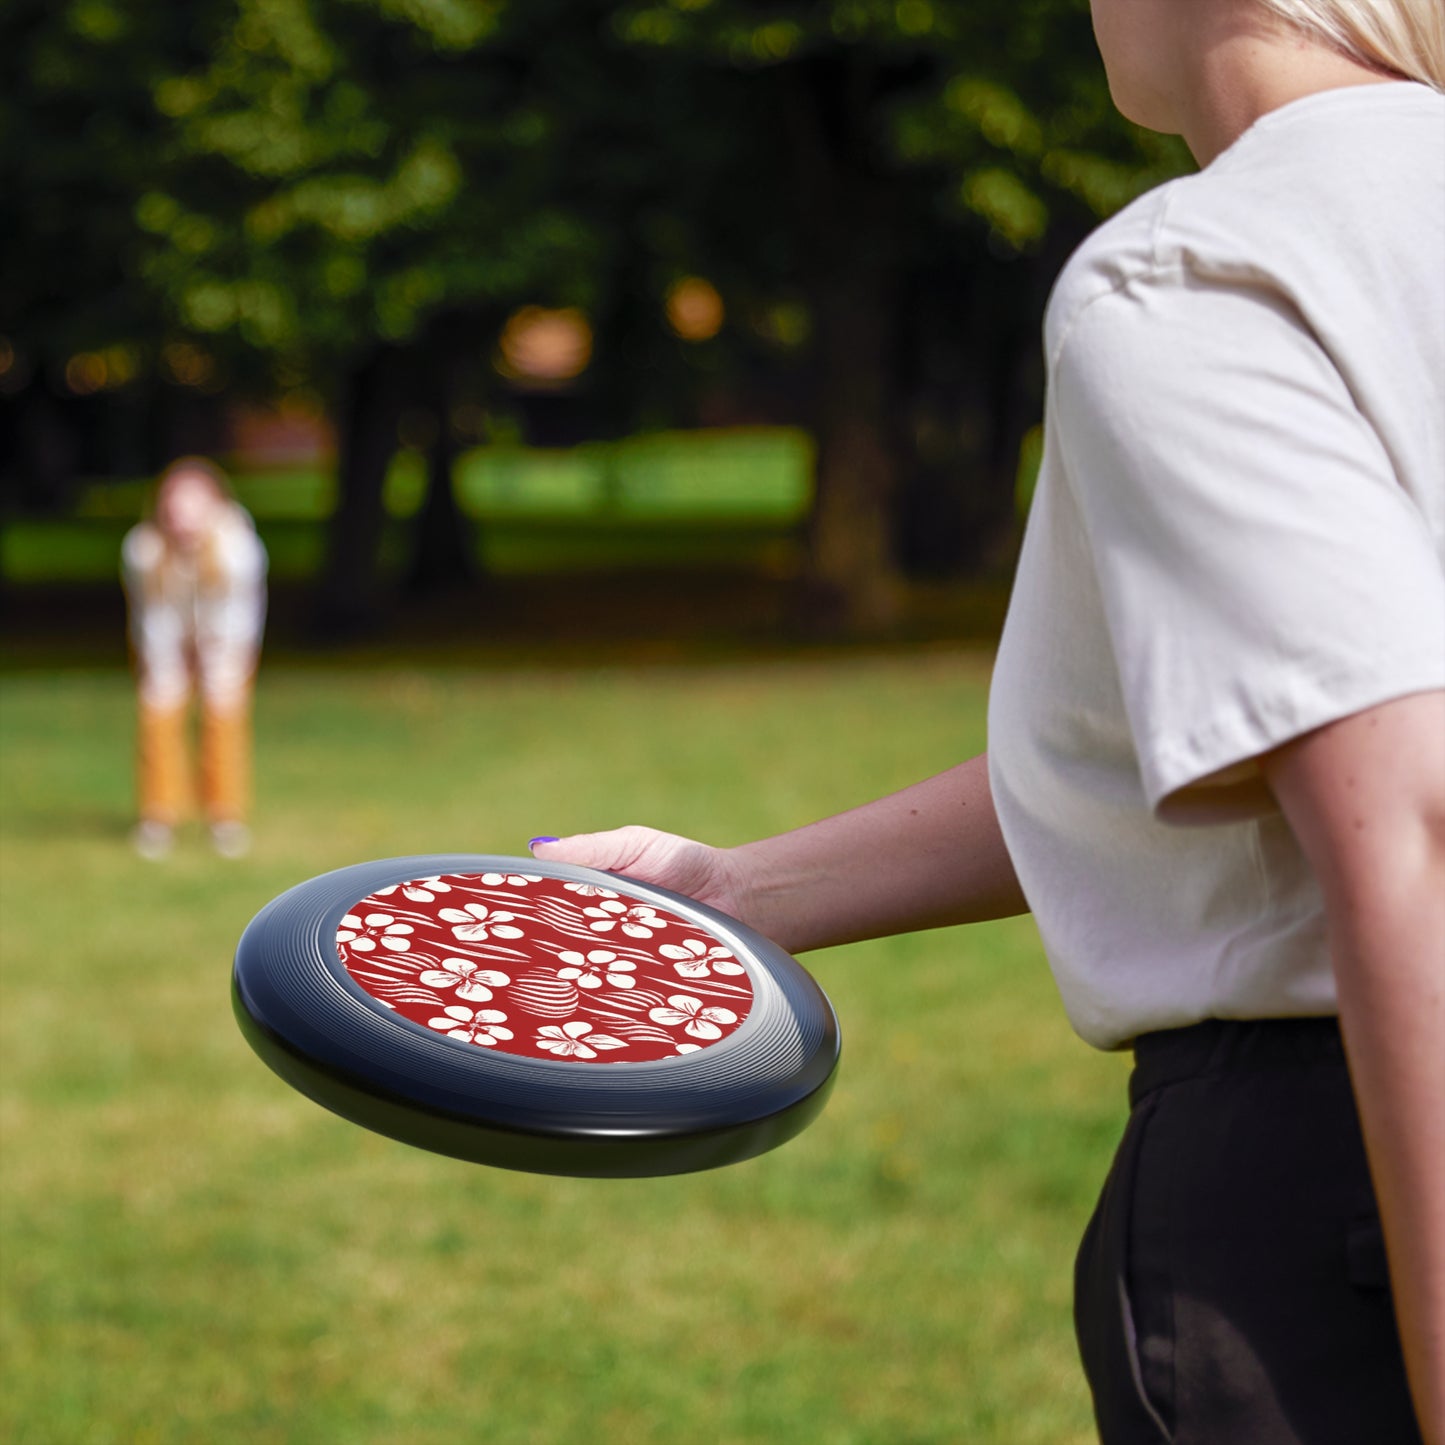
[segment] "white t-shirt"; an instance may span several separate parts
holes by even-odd
[[[141,522],[127,533],[122,545],[122,571],[129,607],[129,633],[138,668],[140,697],[149,706],[168,709],[185,703],[197,683],[207,706],[228,707],[242,700],[255,668],[265,619],[267,555],[248,513],[238,504],[231,504],[206,544],[207,557],[168,556],[164,538],[152,522]]]
[[[1001,825],[1075,1029],[1098,1047],[1121,1047],[1141,1033],[1205,1019],[1333,1014],[1336,1006],[1318,885],[1254,762],[1261,753],[1317,727],[1396,697],[1445,687],[1445,97],[1419,84],[1393,83],[1317,93],[1266,115],[1203,172],[1159,187],[1100,228],[1071,259],[1052,294],[1045,328],[1049,377],[1044,458],[993,682],[989,726],[991,778]]]

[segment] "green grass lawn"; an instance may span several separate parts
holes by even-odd
[[[227,973],[236,936],[267,898],[313,873],[371,857],[435,850],[523,852],[527,837],[638,820],[727,843],[788,826],[937,770],[982,746],[986,658],[944,653],[898,660],[856,659],[688,670],[268,672],[258,698],[258,845],[250,861],[222,864],[191,837],[168,864],[146,865],[128,852],[130,692],[121,674],[30,675],[3,679],[3,908],[0,1438],[15,1445],[200,1442],[245,1445],[534,1445],[771,1442],[834,1445],[1076,1445],[1093,1437],[1069,1328],[1070,1260],[1123,1118],[1123,1066],[1071,1037],[1028,920],[903,938],[809,957],[842,1017],[845,1062],[828,1111],[806,1134],[771,1155],[715,1173],[653,1181],[572,1181],[493,1171],[413,1151],[336,1119],[284,1087],[248,1052],[230,1016]]]

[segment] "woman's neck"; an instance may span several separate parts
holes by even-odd
[[[1200,166],[1206,166],[1264,115],[1294,101],[1319,92],[1400,80],[1398,76],[1367,66],[1328,46],[1283,26],[1262,26],[1228,7],[1199,6],[1200,22],[1188,45],[1195,58],[1174,98],[1179,130]],[[1203,17],[1213,11],[1214,23]]]

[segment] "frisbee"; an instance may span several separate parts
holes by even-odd
[[[834,1010],[812,977],[778,946],[725,914],[668,890],[619,875],[527,858],[484,855],[421,855],[363,863],[312,878],[274,899],[249,923],[235,954],[232,995],[239,1028],[262,1061],[301,1093],[350,1121],[419,1148],[491,1166],[580,1177],[639,1177],[704,1170],[756,1156],[794,1137],[820,1113],[834,1078],[840,1039]]]

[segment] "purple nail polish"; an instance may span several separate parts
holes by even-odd
[[[560,840],[554,836],[540,836],[530,839],[528,845],[529,849],[538,844],[556,842]]]

